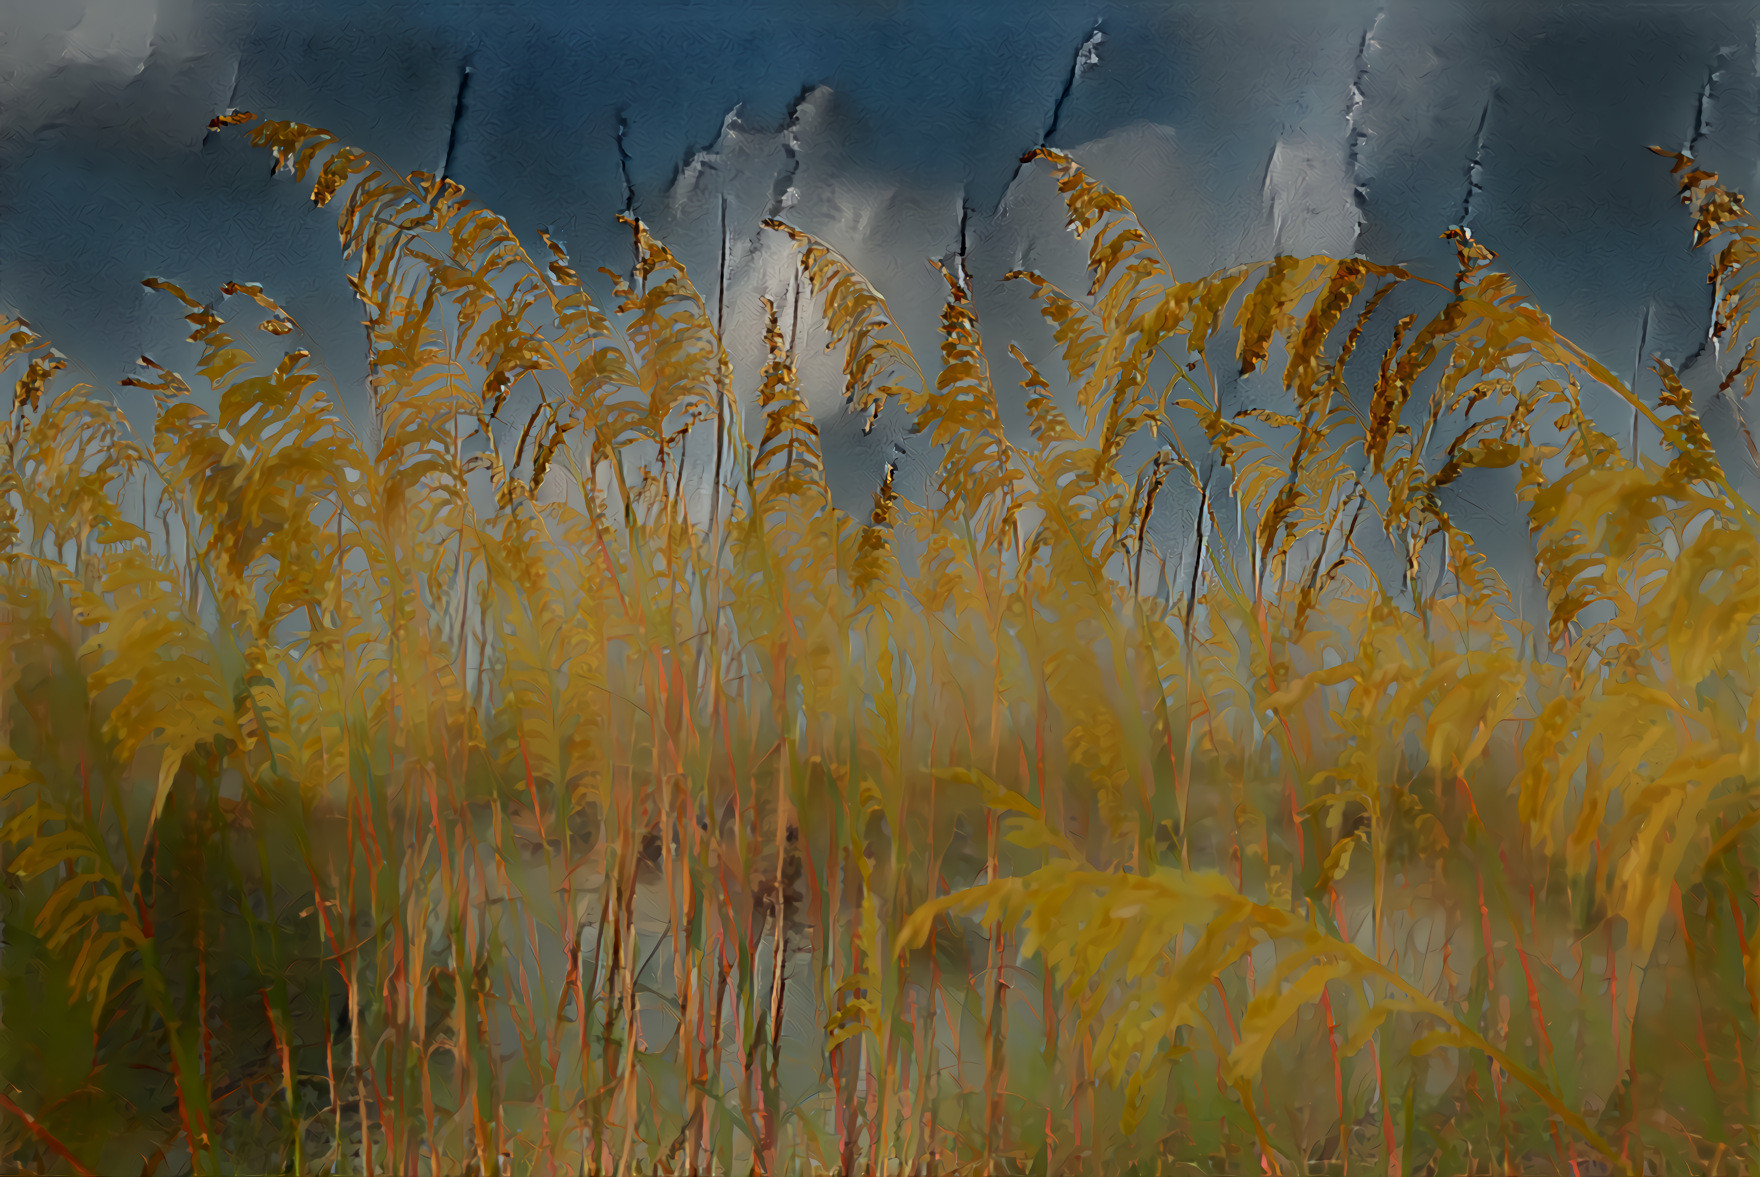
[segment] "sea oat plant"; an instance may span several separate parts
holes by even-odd
[[[1089,253],[1085,292],[1022,271],[1059,359],[1044,372],[1013,347],[1029,431],[1011,438],[966,273],[947,270],[938,365],[924,366],[874,289],[828,245],[781,221],[857,412],[906,412],[938,470],[919,503],[885,470],[865,523],[833,505],[794,339],[768,302],[759,393],[741,407],[715,312],[640,220],[605,309],[548,234],[535,252],[450,179],[396,172],[317,127],[264,121],[247,133],[338,213],[341,245],[372,343],[367,411],[357,424],[285,309],[259,287],[230,282],[208,301],[158,278],[200,347],[195,384],[147,358],[131,384],[155,398],[150,439],[90,387],[54,388],[64,360],[21,320],[7,324],[0,362],[18,376],[0,448],[0,841],[7,881],[0,1139],[20,1172],[599,1173],[1755,1172],[1760,1110],[1746,1053],[1760,1049],[1760,743],[1755,742],[1760,528],[1672,367],[1654,407],[1565,337],[1464,229],[1445,281],[1357,258],[1284,258],[1179,281],[1127,202],[1056,151],[1035,150]],[[1749,280],[1760,235],[1738,196],[1677,155],[1680,192],[1714,261],[1720,395],[1738,410],[1755,377]],[[1463,484],[1503,491],[1529,534],[1546,613],[1532,624],[1449,503]],[[1589,390],[1618,398],[1663,439],[1666,465],[1619,443],[1583,408]],[[685,490],[686,454],[714,474],[706,512]],[[1239,407],[1244,378],[1278,402]]]

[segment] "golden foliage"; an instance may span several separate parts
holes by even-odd
[[[1493,1156],[1695,1165],[1750,1112],[1752,1022],[1760,1016],[1760,913],[1753,909],[1760,532],[1673,368],[1652,407],[1564,337],[1463,229],[1451,282],[1357,259],[1282,257],[1180,282],[1128,203],[1063,154],[1041,148],[1090,263],[1081,296],[1022,271],[1062,361],[1041,369],[1015,346],[1029,436],[1011,440],[970,288],[950,272],[931,382],[875,289],[828,246],[782,222],[867,425],[897,399],[938,465],[924,504],[886,467],[865,525],[832,503],[819,431],[772,304],[749,437],[723,342],[680,261],[630,216],[635,261],[602,311],[554,238],[537,259],[454,181],[393,171],[317,127],[264,121],[249,134],[331,206],[370,337],[369,424],[357,427],[289,311],[258,287],[230,282],[207,304],[167,280],[199,347],[199,389],[146,357],[133,385],[155,397],[150,447],[91,389],[52,390],[64,361],[22,322],[6,323],[0,363],[18,375],[0,450],[0,799],[7,880],[31,915],[30,968],[4,966],[9,995],[40,975],[63,987],[105,1059],[168,1058],[175,1122],[140,1112],[139,1128],[201,1168],[489,1166],[497,1153],[588,1168],[840,1165],[1042,1163],[1046,1171],[1198,1157],[1285,1173],[1325,1159],[1469,1170]],[[1739,199],[1676,156],[1698,244],[1725,241],[1711,277],[1729,355],[1748,328],[1751,223]],[[1451,507],[1505,469],[1531,544],[1546,617],[1529,618]],[[1673,450],[1667,465],[1622,449],[1582,408],[1591,386],[1624,398]],[[8,1146],[46,1149],[80,1112],[46,1095]],[[715,429],[709,521],[687,501],[686,449]],[[263,316],[244,343],[221,310]],[[1747,348],[1719,389],[1751,381]]]

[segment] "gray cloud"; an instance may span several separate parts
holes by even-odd
[[[757,294],[792,298],[787,251],[756,222],[775,211],[836,245],[888,295],[903,327],[930,357],[941,281],[925,263],[957,252],[963,215],[974,297],[998,357],[1012,338],[1041,355],[1048,339],[1024,297],[997,278],[1022,262],[1070,279],[1080,262],[1048,179],[1018,167],[1021,152],[1047,138],[1133,200],[1178,272],[1186,276],[1280,250],[1358,252],[1444,275],[1452,258],[1440,231],[1465,217],[1568,333],[1626,372],[1648,307],[1648,349],[1684,361],[1703,341],[1709,300],[1667,170],[1644,146],[1689,144],[1736,183],[1760,180],[1760,67],[1754,5],[1699,4],[1556,8],[1508,4],[1083,5],[1047,2],[967,6],[750,4],[709,8],[678,3],[585,9],[572,5],[225,4],[198,0],[47,0],[7,6],[0,60],[0,301],[50,334],[96,383],[113,383],[142,351],[178,363],[180,317],[137,283],[157,273],[204,292],[231,278],[264,282],[309,326],[330,368],[351,388],[365,376],[358,316],[341,276],[330,210],[315,210],[236,133],[207,134],[207,118],[230,105],[327,126],[400,168],[445,168],[524,235],[546,225],[567,242],[583,272],[628,258],[628,238],[613,220],[626,195],[707,288],[718,282],[723,197],[728,210],[727,317],[747,384],[755,377]],[[904,439],[881,430],[862,450],[854,423],[837,412],[835,359],[803,347],[807,375],[853,496]]]

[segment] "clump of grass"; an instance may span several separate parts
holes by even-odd
[[[831,504],[817,430],[774,306],[757,404],[741,411],[716,321],[675,257],[630,218],[636,263],[603,310],[551,238],[537,256],[451,180],[396,173],[318,128],[270,121],[250,134],[331,204],[372,341],[371,420],[356,428],[306,350],[275,351],[300,325],[262,289],[229,283],[211,303],[154,279],[187,312],[200,387],[142,358],[156,408],[150,441],[87,387],[51,391],[61,360],[23,321],[8,324],[0,362],[21,373],[1,444],[0,795],[9,898],[4,973],[5,1145],[22,1169],[85,1172],[759,1172],[1600,1171],[1760,1164],[1749,1052],[1760,1048],[1754,721],[1760,532],[1672,369],[1653,408],[1555,329],[1464,230],[1449,282],[1354,258],[1286,258],[1179,281],[1124,199],[1042,148],[1090,267],[1082,296],[1026,272],[1064,369],[1043,374],[1016,348],[1030,436],[1008,437],[981,327],[962,276],[949,274],[938,367],[926,372],[874,289],[827,245],[785,224],[857,408],[874,418],[896,401],[942,460],[927,502],[911,502],[887,471],[866,524]],[[1676,156],[1697,245],[1714,244],[1724,393],[1752,378],[1746,278],[1760,235],[1735,195]],[[1509,470],[1548,601],[1544,627],[1522,622],[1503,580],[1445,508],[1454,483]],[[1673,449],[1667,465],[1622,449],[1581,408],[1590,385],[1625,399]],[[706,519],[685,507],[685,446],[718,474]],[[1234,377],[1276,377],[1281,407],[1230,408]],[[1192,535],[1167,542],[1167,503],[1193,503]],[[1384,324],[1391,294],[1424,310]]]

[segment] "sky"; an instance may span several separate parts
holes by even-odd
[[[1689,148],[1739,189],[1760,179],[1760,5],[1726,3],[1160,2],[1017,0],[487,3],[189,0],[5,0],[0,3],[0,308],[24,317],[71,358],[75,377],[112,388],[142,353],[174,366],[194,358],[173,300],[139,286],[155,275],[206,298],[227,280],[260,282],[294,314],[346,391],[365,380],[364,332],[344,279],[332,209],[318,209],[238,131],[209,133],[207,120],[230,107],[321,125],[401,169],[443,169],[535,245],[539,227],[566,242],[580,271],[627,264],[629,237],[613,220],[626,200],[698,275],[714,274],[723,196],[733,240],[727,314],[747,382],[755,378],[759,292],[786,298],[790,260],[759,220],[777,211],[841,249],[888,297],[906,334],[931,355],[941,282],[925,262],[957,252],[963,219],[976,304],[995,356],[1017,338],[1029,355],[1047,355],[1050,337],[1006,271],[1022,264],[1067,272],[1076,257],[1049,177],[1016,161],[1040,141],[1071,152],[1097,177],[1131,198],[1182,277],[1280,252],[1357,252],[1446,279],[1453,264],[1442,230],[1464,222],[1524,281],[1562,330],[1624,376],[1633,371],[1647,314],[1646,350],[1683,364],[1700,349],[1710,298],[1668,167],[1646,147]],[[806,365],[841,500],[864,499],[900,438],[890,425],[865,440],[837,403],[835,363]],[[133,389],[116,390],[132,413],[143,407]]]

